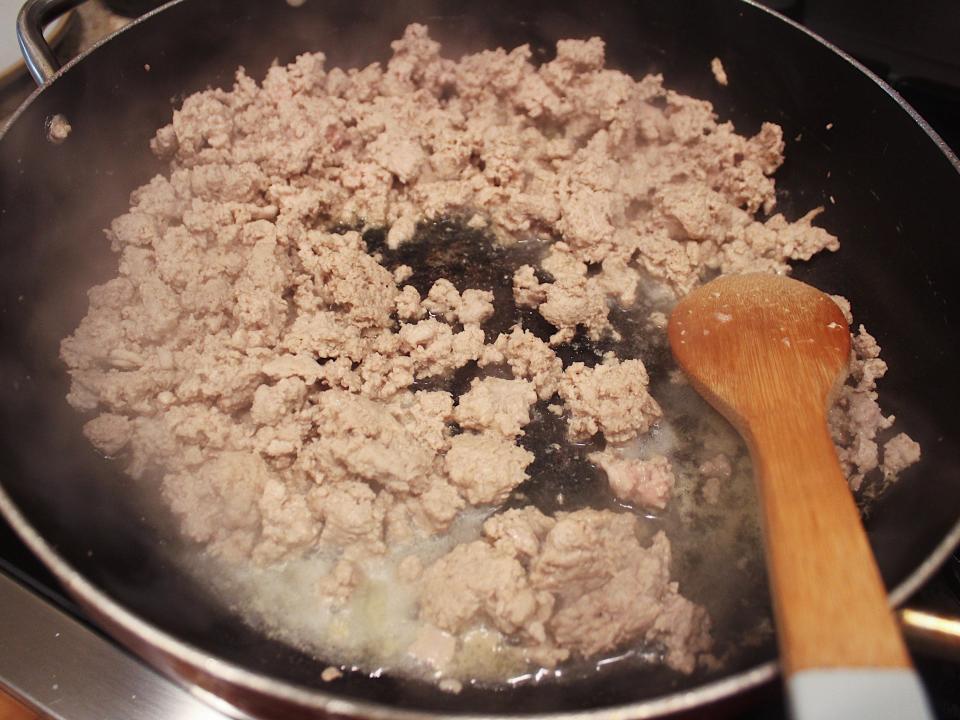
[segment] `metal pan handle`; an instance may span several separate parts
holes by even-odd
[[[954,662],[960,662],[960,618],[908,607],[900,609],[897,614],[902,630],[910,648],[923,654],[932,655]]]
[[[43,35],[43,29],[51,21],[80,4],[84,0],[27,0],[20,11],[17,21],[17,32],[18,42],[26,65],[35,82],[41,86],[49,82],[60,67],[59,63]]]

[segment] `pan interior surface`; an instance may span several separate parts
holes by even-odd
[[[879,340],[891,370],[880,386],[883,405],[923,447],[923,461],[880,500],[869,517],[868,530],[888,586],[898,586],[936,547],[960,517],[960,485],[957,481],[960,432],[953,403],[958,394],[955,278],[960,252],[943,234],[953,225],[952,199],[960,195],[960,175],[919,125],[876,84],[830,50],[760,9],[726,3],[617,3],[589,9],[574,3],[432,3],[308,2],[297,8],[281,2],[181,1],[128,30],[72,67],[17,117],[0,143],[0,224],[3,389],[0,442],[4,491],[55,552],[105,594],[147,622],[194,648],[266,677],[360,701],[419,711],[506,714],[580,711],[636,703],[694,689],[717,676],[684,676],[662,669],[609,671],[574,682],[489,690],[467,687],[458,696],[440,692],[431,684],[353,674],[330,686],[318,680],[324,663],[249,628],[173,560],[172,529],[142,505],[117,466],[102,461],[79,431],[83,419],[66,406],[67,379],[58,359],[58,345],[86,312],[85,290],[113,275],[116,263],[100,230],[127,208],[129,191],[163,169],[148,150],[150,137],[186,94],[211,86],[229,87],[239,64],[258,79],[275,58],[284,64],[301,52],[323,50],[330,66],[354,67],[385,59],[390,43],[411,20],[425,22],[448,56],[529,42],[538,60],[550,59],[556,39],[600,36],[606,41],[608,64],[636,76],[661,71],[669,88],[714,102],[716,112],[743,134],[755,133],[764,119],[783,125],[787,160],[777,175],[780,208],[790,219],[819,204],[827,207],[819,223],[841,238],[841,251],[797,268],[796,277],[851,300],[856,316]],[[45,141],[45,120],[61,112],[74,126],[68,142],[57,146]],[[721,673],[733,677],[773,658],[769,643]],[[721,57],[731,80],[726,89],[716,85],[708,69],[712,57]]]

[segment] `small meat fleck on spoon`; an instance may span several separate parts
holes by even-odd
[[[725,275],[693,291],[673,309],[667,333],[675,357],[695,388],[739,430],[751,450],[764,528],[765,547],[780,652],[792,714],[797,720],[931,718],[931,713],[888,604],[886,592],[829,433],[826,414],[848,370],[851,337],[843,313],[830,297],[799,281],[768,274]]]

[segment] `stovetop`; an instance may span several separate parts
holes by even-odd
[[[0,524],[0,687],[16,696],[27,706],[55,720],[103,720],[107,718],[129,720],[227,720],[228,716],[210,706],[208,696],[201,700],[158,674],[111,641],[89,622],[79,607],[70,600],[56,581],[20,541],[6,523]]]
[[[92,720],[96,718],[215,720],[227,717],[161,677],[114,644],[88,622],[83,613],[4,522],[0,521],[0,616],[0,687],[6,686],[51,717],[66,720]],[[766,0],[766,4],[787,14],[851,53],[900,92],[956,151],[960,151],[960,42],[960,17],[952,0],[891,0],[882,4],[869,0]],[[941,720],[960,720],[960,664],[918,655],[914,658],[937,715]],[[921,607],[960,617],[960,555],[955,554],[911,602]],[[64,45],[68,55],[90,44],[93,35],[117,28],[122,22],[100,0],[82,6],[81,22]],[[782,699],[775,690],[742,717],[746,720],[769,720],[786,717]],[[0,90],[0,108],[7,109],[29,92],[29,84],[22,81]],[[114,9],[144,8],[149,2],[112,0]]]

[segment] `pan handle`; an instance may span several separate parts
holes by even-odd
[[[43,35],[43,29],[51,21],[80,4],[84,0],[27,0],[20,11],[17,21],[17,32],[18,42],[26,65],[35,82],[41,86],[49,82],[58,70],[60,65]]]
[[[900,609],[897,614],[904,635],[911,648],[925,654],[937,656],[950,661],[960,661],[960,618],[910,607]]]

